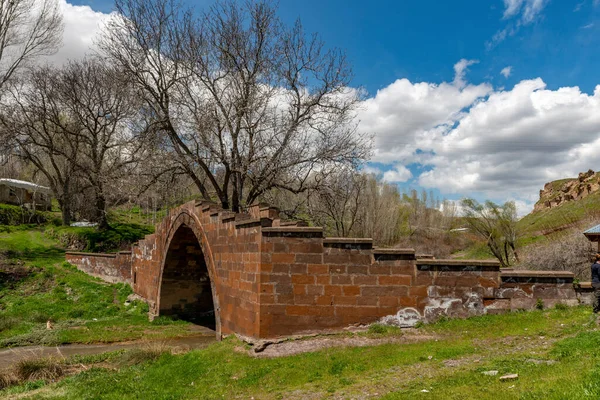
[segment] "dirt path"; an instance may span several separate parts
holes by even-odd
[[[287,340],[270,344],[258,353],[251,349],[248,354],[255,357],[264,357],[268,358],[288,356],[308,352],[314,352],[325,348],[344,347],[358,347],[373,346],[390,343],[401,344],[407,344],[434,340],[439,337],[431,334],[424,334],[415,329],[405,329],[401,336],[394,336],[379,338],[373,338],[361,336],[353,336],[349,337],[341,336],[322,336],[311,338],[300,338],[296,340]]]
[[[65,358],[76,355],[90,355],[126,349],[132,349],[141,347],[148,344],[149,340],[140,340],[138,341],[102,344],[75,344],[50,347],[42,346],[32,346],[12,348],[0,350],[0,369],[8,368],[13,364],[24,358],[37,358],[55,356]],[[185,351],[193,349],[203,348],[216,341],[214,332],[211,333],[205,333],[187,337],[155,340],[165,344],[175,350],[181,351]]]

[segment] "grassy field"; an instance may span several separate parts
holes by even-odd
[[[331,348],[302,354],[277,358],[259,358],[248,355],[246,346],[234,338],[185,354],[163,353],[133,365],[123,362],[121,357],[104,358],[95,356],[95,360],[81,360],[84,370],[55,383],[46,384],[43,380],[4,390],[8,398],[123,399],[270,399],[373,398],[398,399],[579,399],[600,397],[600,382],[597,378],[600,368],[600,334],[588,308],[558,309],[447,321],[421,327],[415,331],[426,340],[410,344],[397,344],[392,341],[404,334],[398,331],[345,334],[339,337],[379,338],[393,342],[374,346]],[[518,373],[518,379],[504,382],[499,379],[503,374]],[[498,375],[485,375],[485,371],[498,371]]]
[[[556,309],[478,317],[465,320],[446,320],[409,331],[374,326],[368,332],[342,334],[325,338],[307,338],[296,343],[315,351],[273,358],[251,356],[247,345],[232,337],[203,349],[181,354],[158,348],[113,352],[102,355],[46,360],[28,360],[9,373],[19,378],[2,390],[4,375],[0,370],[0,398],[123,399],[343,399],[373,398],[396,399],[575,399],[600,398],[600,333],[588,307]],[[42,344],[113,342],[144,338],[165,338],[190,335],[190,324],[164,319],[148,322],[146,305],[140,302],[124,303],[131,290],[127,285],[111,285],[86,275],[64,262],[64,250],[38,226],[0,228],[0,347]],[[377,341],[361,347],[320,348],[320,340],[343,342],[348,339]],[[517,373],[519,379],[503,382],[499,376]],[[53,320],[54,329],[46,330],[47,319]],[[486,371],[498,371],[497,375],[485,375]],[[409,337],[419,338],[413,342],[405,339]]]
[[[0,232],[0,347],[31,345],[53,345],[67,343],[113,342],[145,338],[160,338],[189,335],[190,323],[161,319],[152,322],[147,321],[147,304],[139,302],[125,303],[132,288],[123,284],[112,285],[86,275],[64,261],[64,252],[55,241],[44,234],[42,227],[5,227]],[[54,329],[46,329],[47,320],[52,322]]]

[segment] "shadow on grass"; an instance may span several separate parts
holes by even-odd
[[[65,261],[65,250],[60,248],[54,247],[47,248],[45,247],[32,247],[20,251],[8,250],[4,252],[7,259],[11,260],[16,259],[27,262],[36,263],[55,263]]]

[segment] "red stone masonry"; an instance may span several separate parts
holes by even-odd
[[[577,304],[578,298],[573,286],[573,274],[525,271],[501,272],[496,261],[435,260],[428,256],[417,259],[413,249],[374,249],[372,239],[325,238],[322,229],[281,222],[276,208],[251,206],[248,213],[236,214],[219,209],[214,203],[189,202],[171,211],[151,234],[134,246],[131,254],[105,255],[78,253],[67,253],[67,260],[90,274],[109,280],[131,283],[135,293],[148,300],[151,316],[197,310],[201,316],[206,310],[214,308],[217,336],[235,333],[257,338],[266,338],[334,329],[380,321],[410,327],[418,321],[432,321],[443,315],[459,317],[534,308],[540,298],[548,307],[557,303]]]

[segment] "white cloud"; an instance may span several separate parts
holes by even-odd
[[[79,59],[94,51],[94,42],[97,38],[103,26],[111,15],[94,11],[88,6],[73,5],[64,0],[59,0],[59,5],[63,15],[64,26],[63,45],[56,54],[45,58],[48,62],[56,64],[61,64],[71,59]]]
[[[521,200],[509,199],[510,201],[514,201],[516,207],[517,215],[519,218],[523,217],[529,213],[530,213],[534,206],[535,202],[533,201],[525,201]]]
[[[511,75],[512,71],[512,66],[508,66],[504,68],[503,68],[500,73],[506,78],[507,78]]]
[[[518,202],[520,213],[530,209],[544,183],[557,179],[576,176],[579,172],[594,168],[595,155],[600,153],[600,84],[593,94],[584,93],[577,87],[566,87],[549,91],[541,78],[522,81],[507,90],[493,90],[489,84],[467,85],[462,88],[446,83],[412,83],[405,79],[399,80],[378,92],[376,96],[365,101],[361,117],[361,131],[375,134],[374,161],[392,168],[386,180],[393,181],[406,181],[405,170],[397,166],[416,163],[427,167],[423,173],[414,177],[422,187],[437,188],[446,195],[488,198],[501,202],[512,199]]]
[[[424,82],[418,83],[412,83],[406,79],[400,79],[378,91],[376,96],[366,100],[363,105],[363,109],[360,114],[361,126],[364,132],[375,134],[375,152],[373,161],[385,163],[398,162],[408,164],[415,159],[414,152],[418,149],[417,144],[426,144],[435,137],[433,133],[437,130],[445,131],[447,125],[451,125],[459,119],[464,108],[469,106],[492,91],[490,84],[468,85],[461,89],[452,84],[446,83],[437,84]],[[419,160],[426,158],[427,154],[420,154]]]
[[[587,24],[581,27],[583,29],[589,29],[593,27],[594,25],[594,23],[591,23]]]
[[[368,165],[366,165],[362,167],[362,171],[368,174],[372,174],[378,176],[383,174],[383,171],[380,169],[372,165],[366,164]]]
[[[539,16],[549,0],[504,0],[505,10],[503,16],[504,19],[509,19],[519,15],[522,23],[524,24],[528,24],[534,21]]]
[[[395,165],[393,169],[386,171],[383,175],[383,180],[387,182],[394,183],[400,183],[405,182],[412,178],[412,174],[410,170],[409,170],[403,165]]]
[[[516,35],[522,27],[533,23],[541,17],[543,11],[550,0],[504,0],[504,7],[503,20],[510,20],[505,27],[497,31],[490,40],[486,42],[486,47],[489,51],[507,38],[507,37]]]
[[[478,60],[472,60],[462,59],[454,65],[455,74],[453,84],[459,88],[463,88],[466,84],[465,78],[468,67],[479,62]]]

